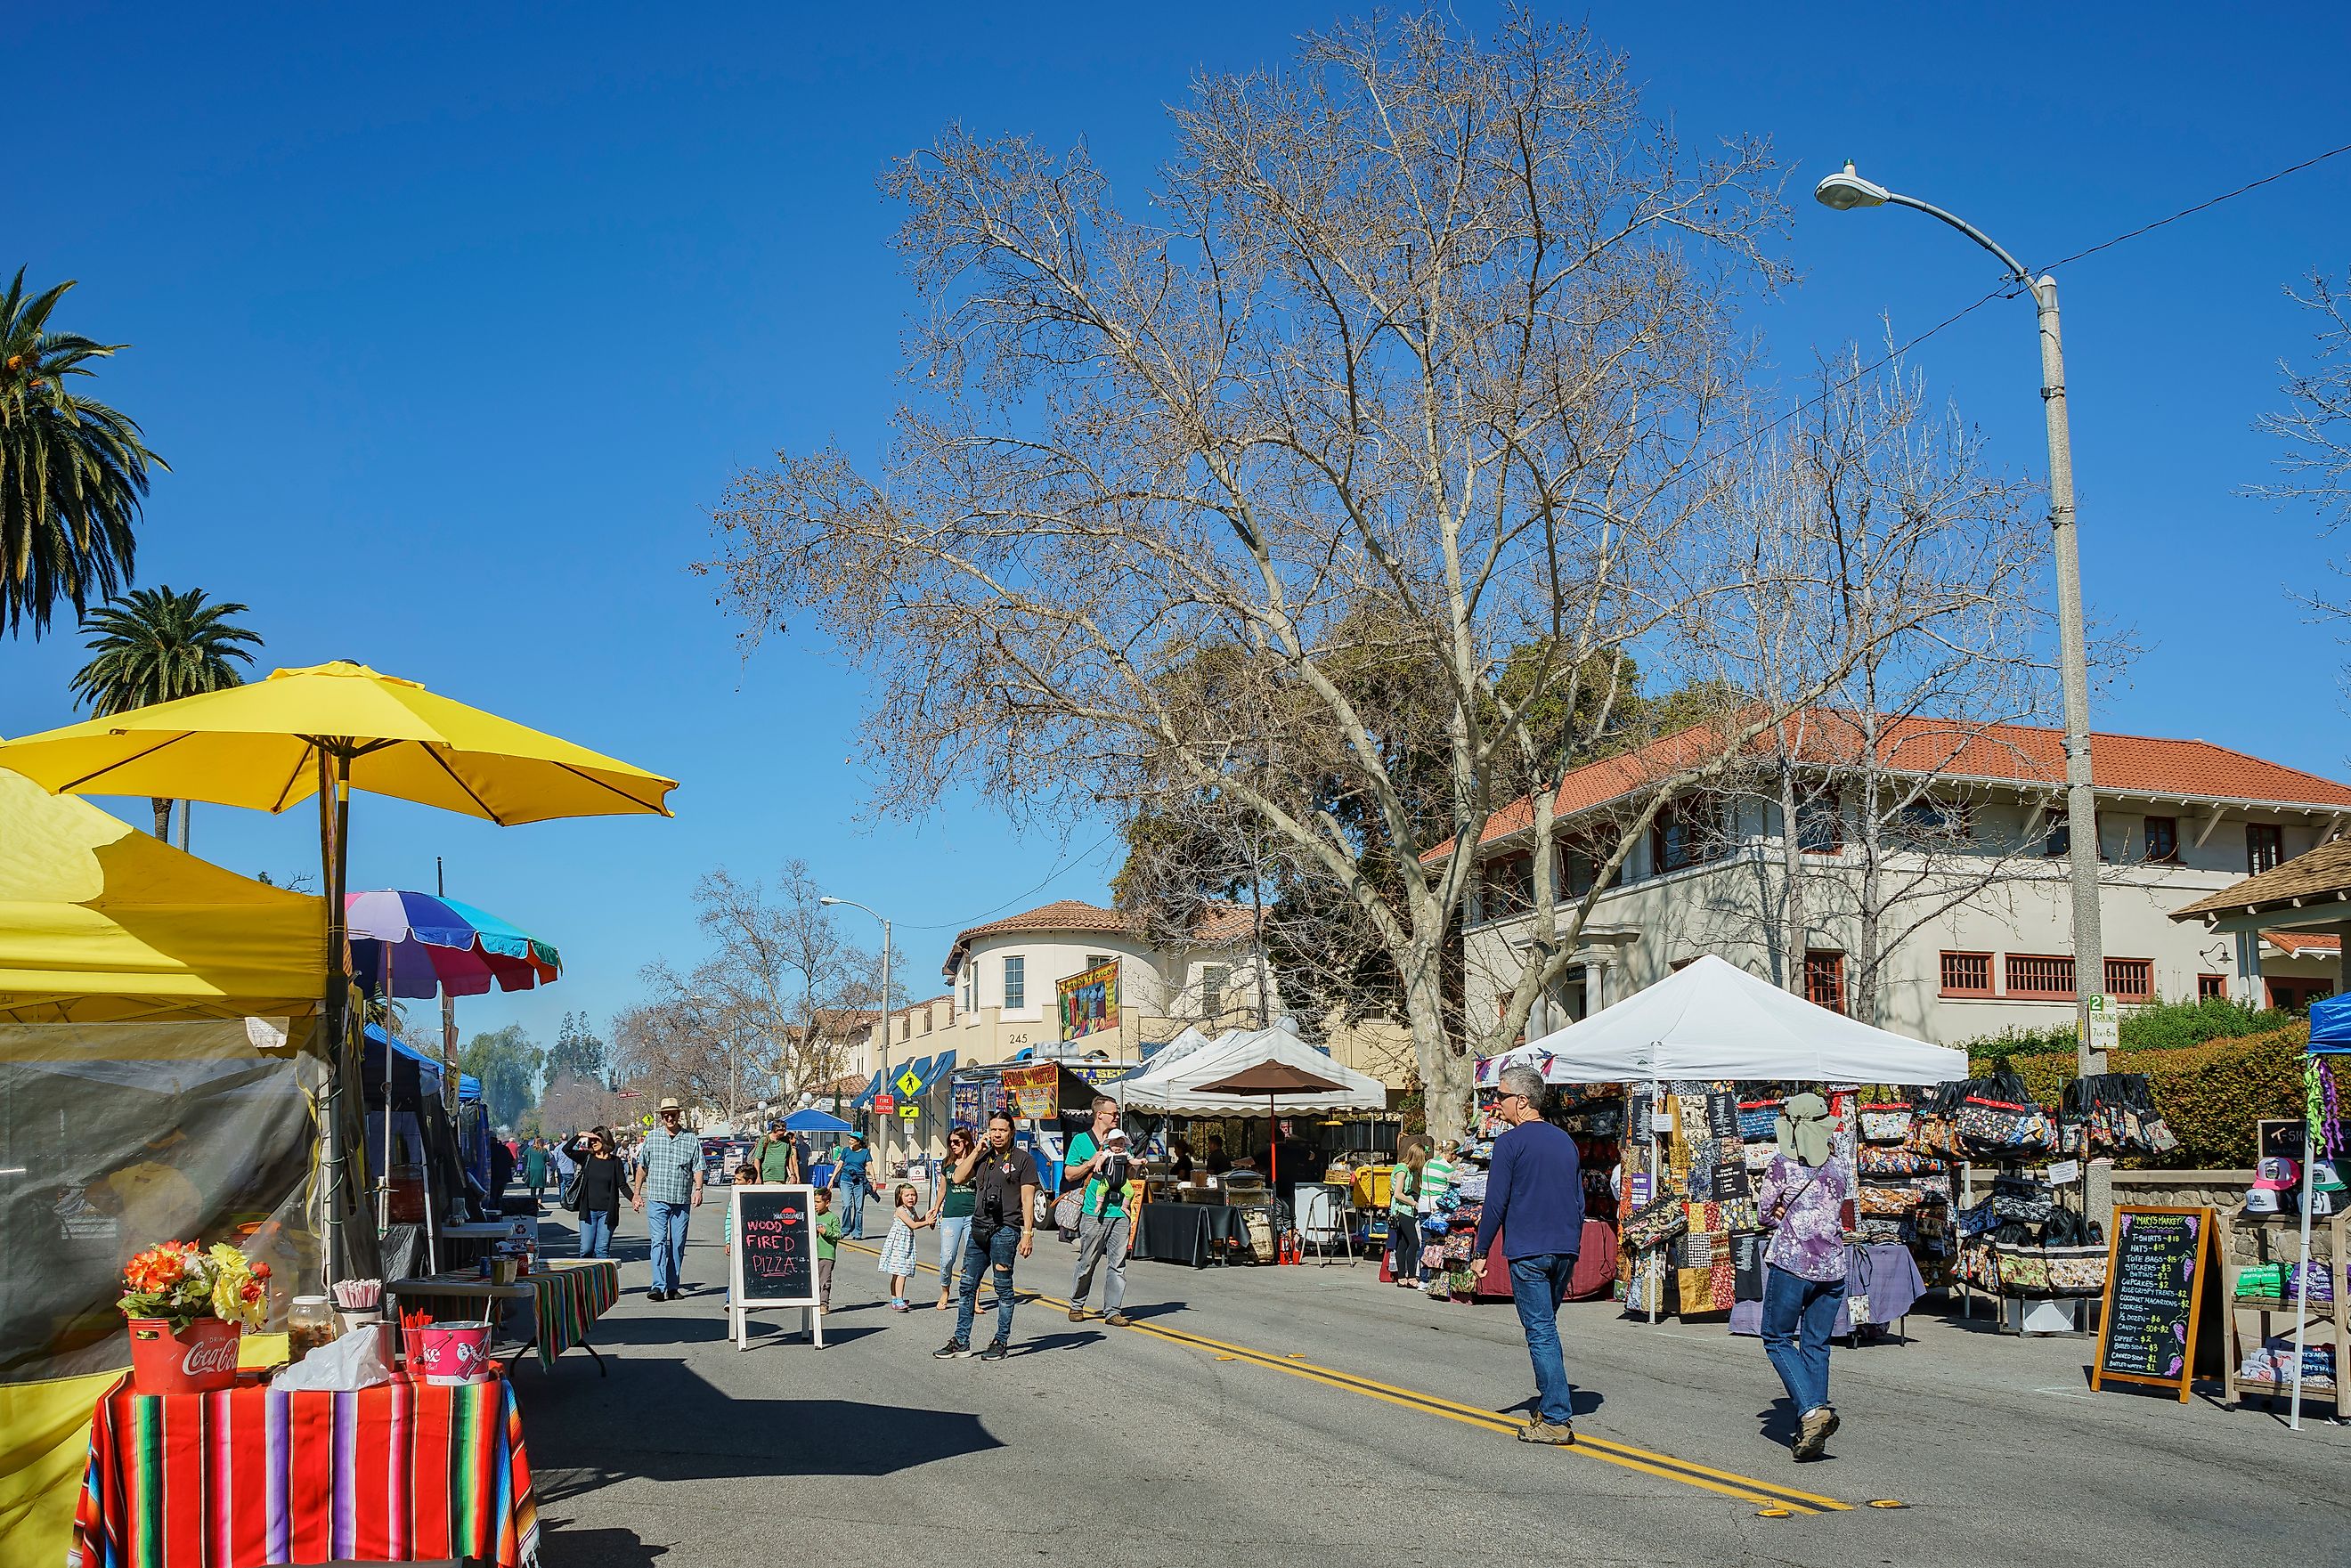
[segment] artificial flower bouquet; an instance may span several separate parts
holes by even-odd
[[[140,1394],[201,1393],[230,1386],[238,1369],[242,1333],[260,1327],[267,1309],[268,1264],[248,1260],[236,1248],[224,1243],[206,1249],[192,1241],[166,1241],[149,1248],[131,1259],[124,1270],[125,1292],[118,1303],[128,1320],[134,1376]]]

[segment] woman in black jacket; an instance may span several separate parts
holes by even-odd
[[[618,1157],[612,1135],[601,1125],[566,1143],[563,1152],[578,1165],[576,1172],[561,1196],[562,1206],[578,1215],[579,1256],[584,1259],[610,1259],[610,1247],[621,1206],[633,1196],[627,1168]]]

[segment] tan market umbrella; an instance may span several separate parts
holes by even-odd
[[[1275,1098],[1281,1093],[1325,1092],[1343,1087],[1339,1081],[1320,1076],[1290,1063],[1269,1060],[1198,1087],[1197,1092],[1248,1094],[1264,1093],[1268,1096],[1270,1124],[1276,1123]],[[1269,1186],[1278,1186],[1278,1126],[1270,1125],[1269,1146]]]

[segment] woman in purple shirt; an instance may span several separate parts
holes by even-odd
[[[1762,1223],[1772,1234],[1767,1246],[1761,1333],[1768,1356],[1783,1383],[1799,1420],[1792,1455],[1800,1461],[1818,1458],[1840,1423],[1828,1394],[1830,1345],[1837,1313],[1844,1297],[1847,1265],[1842,1208],[1854,1193],[1854,1171],[1849,1158],[1834,1151],[1831,1113],[1821,1095],[1802,1092],[1786,1100],[1777,1129],[1780,1151],[1763,1173],[1758,1199]]]

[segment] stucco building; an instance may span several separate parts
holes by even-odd
[[[1889,935],[1876,1022],[1931,1041],[1949,1043],[2011,1028],[2064,1026],[2074,998],[2061,731],[2000,725],[1959,733],[1936,720],[1906,719],[1883,726],[1871,774],[1907,800],[1890,835],[1881,821],[1882,868],[1899,879],[1909,901],[1878,923]],[[2206,742],[2100,734],[2093,737],[2106,991],[2123,1003],[2221,995],[2256,1005],[2300,1006],[2332,988],[2339,955],[2331,939],[2277,933],[2216,933],[2168,918],[2184,905],[2311,849],[2351,824],[2351,787]],[[1761,793],[1696,789],[1671,802],[1595,902],[1569,974],[1539,1000],[1526,1032],[1533,1038],[1652,982],[1708,951],[1782,984],[1798,973],[1813,1000],[1848,1008],[1859,904],[1855,758],[1830,746],[1808,752],[1800,768],[1809,805],[1798,812],[1799,878],[1810,910],[1802,952],[1790,952],[1777,915],[1787,881],[1782,809]],[[1531,938],[1532,803],[1521,799],[1489,821],[1465,925],[1466,1001],[1473,1018],[1498,1019]],[[1616,841],[1612,821],[1671,770],[1675,737],[1638,752],[1568,772],[1554,799],[1561,897],[1580,897],[1592,884],[1593,850]]]

